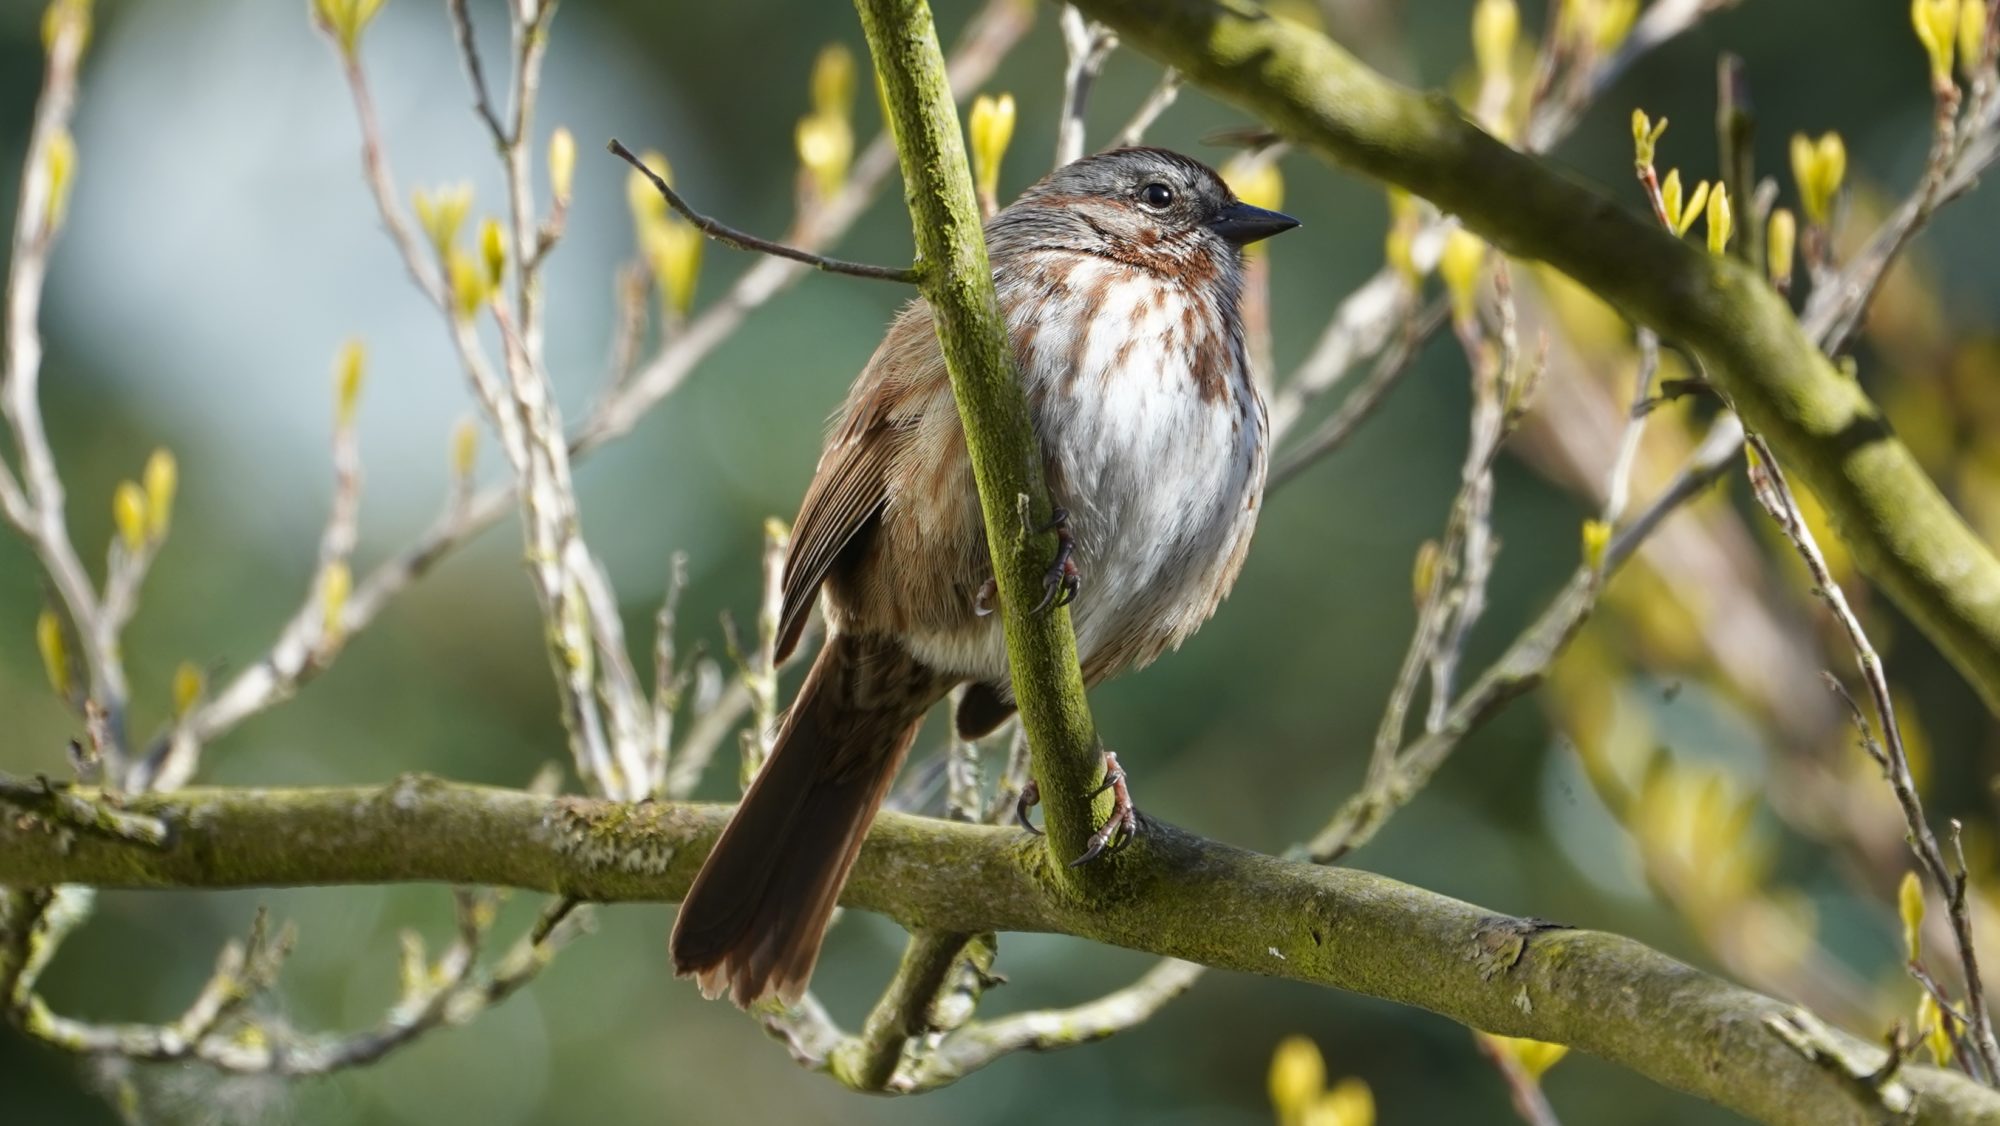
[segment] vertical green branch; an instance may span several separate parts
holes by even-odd
[[[1013,365],[1004,319],[998,307],[970,170],[932,16],[925,0],[856,0],[895,135],[918,254],[921,291],[934,315],[975,475],[998,586],[1012,677],[1022,720],[1033,748],[1033,772],[1043,797],[1049,839],[1057,857],[1079,856],[1095,826],[1090,793],[1103,774],[1095,731],[1088,709],[1067,610],[1028,613],[1041,598],[1041,579],[1056,550],[1054,535],[1044,532],[1051,513],[1039,446]]]

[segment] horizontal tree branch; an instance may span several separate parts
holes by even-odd
[[[888,915],[912,930],[1057,932],[1214,966],[1340,988],[1422,1007],[1480,1029],[1565,1043],[1768,1122],[1820,1125],[1877,1121],[1866,1089],[1807,1059],[1766,1026],[1793,1012],[1786,1004],[1709,976],[1624,937],[1508,917],[1365,872],[1273,858],[1206,841],[1164,824],[1149,824],[1146,849],[1130,855],[1113,899],[1083,905],[1048,873],[1041,843],[1017,830],[883,813],[868,841],[842,902]],[[664,802],[633,805],[465,785],[409,774],[381,788],[196,789],[124,800],[122,811],[166,825],[166,842],[154,847],[14,810],[0,820],[0,885],[88,884],[119,888],[211,888],[407,882],[510,886],[598,901],[674,900],[684,892],[730,811],[723,805]],[[1915,1122],[2000,1124],[2000,1096],[1954,1073],[1910,1065],[1898,1076],[1918,1097]],[[1878,1047],[1834,1033],[1836,1054],[1872,1069],[1884,1056]]]
[[[1945,500],[1855,381],[1841,375],[1809,339],[1788,306],[1761,278],[1734,259],[1714,256],[1665,232],[1647,217],[1479,130],[1447,97],[1408,90],[1379,75],[1329,39],[1293,23],[1275,20],[1244,0],[1077,0],[1077,6],[1192,82],[1258,116],[1287,138],[1339,163],[1427,198],[1512,255],[1544,261],[1579,281],[1634,320],[1691,349],[1744,417],[1823,502],[1860,566],[1954,663],[1993,709],[2000,710],[2000,563]]]

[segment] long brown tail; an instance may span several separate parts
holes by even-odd
[[[693,976],[711,1000],[727,990],[736,1004],[745,1007],[773,993],[794,1004],[806,989],[832,912],[861,845],[927,710],[950,689],[951,680],[917,662],[891,639],[837,635],[828,638],[780,729],[773,753],[759,772],[696,878],[679,911],[670,946],[677,976]]]

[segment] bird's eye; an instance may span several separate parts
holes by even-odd
[[[1164,209],[1172,203],[1174,198],[1174,193],[1168,186],[1162,183],[1154,182],[1146,185],[1141,191],[1141,197],[1148,206],[1157,209]]]

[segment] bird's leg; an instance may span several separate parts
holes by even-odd
[[[1069,514],[1065,508],[1055,507],[1049,522],[1036,531],[1055,531],[1058,538],[1058,546],[1055,558],[1043,576],[1045,596],[1032,612],[1038,613],[1073,603],[1080,590],[1081,574],[1073,559],[1074,537],[1069,527]]]
[[[1129,792],[1126,775],[1113,752],[1107,750],[1104,755],[1106,773],[1104,782],[1088,796],[1094,797],[1108,790],[1112,793],[1114,802],[1111,814],[1104,825],[1088,840],[1084,853],[1070,863],[1070,867],[1081,866],[1106,855],[1114,855],[1127,847],[1139,832],[1139,820]]]

